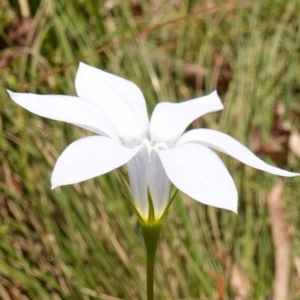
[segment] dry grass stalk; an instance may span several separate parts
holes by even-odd
[[[272,231],[273,241],[275,249],[275,272],[274,291],[273,300],[289,300],[289,283],[291,262],[290,261],[290,256],[291,240],[289,232],[289,225],[288,220],[286,214],[284,210],[282,197],[283,183],[280,181],[274,186],[270,192],[267,197],[267,202],[270,218]]]

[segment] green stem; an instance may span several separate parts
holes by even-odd
[[[153,294],[154,290],[154,268],[155,254],[149,254],[147,250],[147,299],[149,300],[153,300],[154,298]]]
[[[160,233],[161,228],[161,224],[159,223],[155,223],[153,224],[141,224],[144,239],[147,252],[147,300],[153,300],[154,298],[153,288],[154,286],[154,265],[156,252]]]

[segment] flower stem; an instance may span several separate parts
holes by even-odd
[[[156,223],[152,224],[141,224],[144,239],[147,252],[147,300],[153,300],[154,298],[153,288],[154,286],[154,265],[156,252],[160,233],[161,227],[161,223]]]

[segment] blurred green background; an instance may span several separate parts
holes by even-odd
[[[237,138],[269,163],[293,171],[300,171],[299,149],[300,105],[300,2],[296,0],[237,1],[209,0],[198,1],[194,0],[71,0],[1,0],[0,5],[0,275],[0,300],[41,299],[80,299],[84,300],[145,299],[145,251],[141,232],[136,219],[121,193],[119,183],[115,172],[79,184],[50,190],[50,176],[56,160],[65,147],[73,141],[90,133],[71,125],[40,118],[19,107],[9,99],[5,89],[46,94],[75,94],[74,83],[78,59],[97,67],[129,79],[137,84],[145,94],[149,115],[158,101],[183,101],[206,94],[217,88],[225,107],[222,112],[207,115],[193,123],[190,128],[205,127],[217,129]],[[243,165],[232,158],[221,155],[236,183],[239,194],[239,215],[203,205],[179,193],[164,222],[156,262],[155,299],[237,299],[279,299],[274,291],[280,282],[274,280],[281,270],[288,269],[288,299],[300,299],[300,225],[299,178],[284,179],[284,192],[280,200],[284,208],[272,217],[267,199],[271,189],[278,183],[276,177]],[[274,245],[275,237],[272,224],[285,224],[281,230],[289,249],[282,257],[291,267],[276,265],[277,249]]]

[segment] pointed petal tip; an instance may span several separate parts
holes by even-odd
[[[80,61],[82,62],[79,62],[77,73],[80,69],[80,71],[86,71],[95,69],[95,67],[93,67],[84,62]]]
[[[88,66],[87,64],[81,61],[79,63],[79,67],[77,68],[80,68]]]
[[[220,109],[220,110],[224,109],[224,106],[221,99],[218,94],[217,90],[214,90],[210,95],[214,97],[216,101],[217,100],[218,101],[221,108]]]
[[[218,94],[217,90],[213,90],[215,91],[211,92],[212,95],[217,95],[215,96],[219,97]]]
[[[13,101],[20,105],[20,101],[24,100],[21,98],[25,96],[31,95],[31,93],[22,93],[14,92],[8,89],[6,89],[6,90],[10,97]]]
[[[220,206],[210,205],[212,206],[219,209],[223,209],[234,213],[237,215],[238,213],[238,209],[237,205],[233,206],[235,207],[227,205],[226,206],[224,205]],[[211,204],[206,204],[209,205]]]
[[[278,176],[289,177],[293,177],[300,176],[300,173],[297,173],[288,171],[281,169],[280,170],[284,171],[284,175],[279,174]]]
[[[79,79],[79,73],[84,72],[88,70],[88,68],[92,68],[92,67],[85,63],[80,61],[78,65],[77,74],[76,72],[75,81],[75,86],[76,84],[76,83]]]
[[[231,198],[235,199],[230,203],[232,204],[229,204],[227,208],[224,209],[227,209],[236,214],[238,214],[238,201],[239,199],[237,189],[235,192],[235,195]]]
[[[228,211],[235,213],[237,216],[238,212],[238,199],[237,201],[236,199],[235,204],[230,204],[226,203],[228,204],[221,206],[215,206],[215,207],[227,210]]]
[[[55,166],[52,172],[51,179],[51,190],[53,190],[62,185],[62,184],[59,183],[59,179],[57,177],[55,173],[56,171],[56,169]]]
[[[54,183],[51,179],[51,190],[55,190],[54,189],[60,185],[58,184]]]
[[[12,99],[13,99],[13,97],[17,94],[13,92],[8,89],[6,89],[7,92]]]
[[[20,95],[24,95],[24,93],[17,93],[13,92],[8,89],[6,89],[7,93],[8,93],[10,98],[16,103],[20,105],[19,103],[20,101]]]
[[[59,187],[71,184],[74,184],[72,183],[65,183],[61,181],[60,182],[58,181],[53,181],[51,178],[51,190],[53,190]]]

